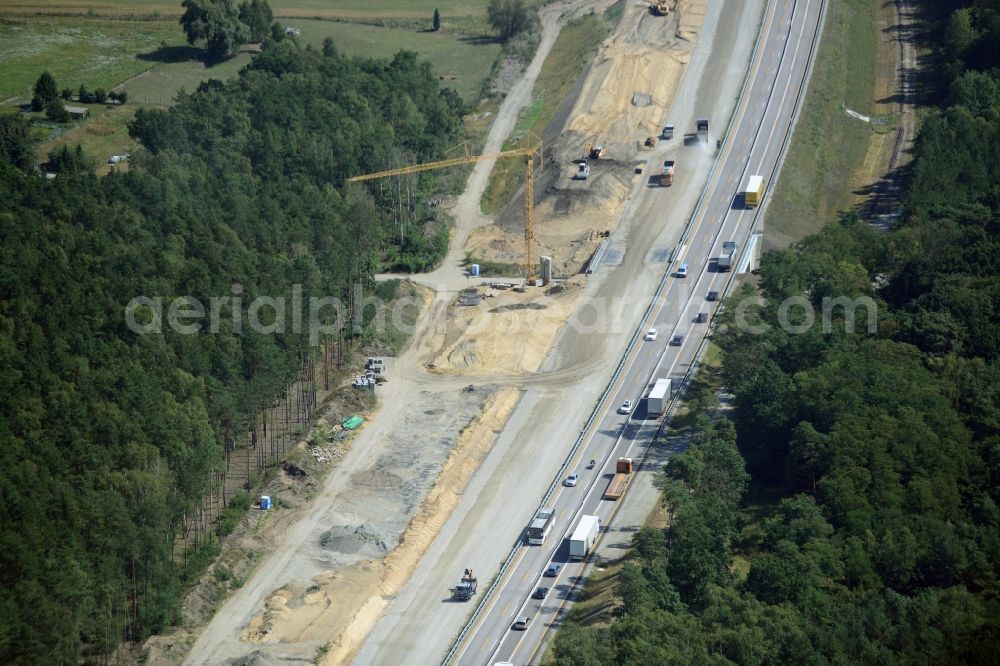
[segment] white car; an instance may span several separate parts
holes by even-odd
[[[564,485],[567,487],[574,487],[578,484],[579,474],[575,472],[567,477],[564,481]]]
[[[656,341],[658,334],[657,328],[650,328],[644,336],[644,340],[649,341]]]
[[[632,400],[625,400],[622,404],[618,411],[619,414],[630,414],[632,410]]]

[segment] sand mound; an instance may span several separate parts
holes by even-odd
[[[364,470],[352,475],[351,479],[352,485],[381,490],[393,489],[402,486],[403,480],[397,475],[382,468],[376,467],[375,468]]]
[[[568,129],[584,140],[606,145],[609,159],[627,159],[645,137],[659,133],[665,114],[671,103],[685,64],[689,61],[694,39],[704,17],[706,0],[681,0],[675,10],[666,17],[653,16],[644,4],[627,5],[620,29],[604,42],[572,113]]]
[[[339,553],[354,554],[364,550],[372,555],[388,550],[388,537],[379,530],[363,522],[363,524],[355,526],[336,526],[322,534],[319,541],[321,548]]]
[[[561,283],[563,289],[551,295],[534,288],[523,293],[486,290],[478,306],[454,308],[445,333],[432,362],[434,372],[448,374],[481,374],[485,372],[509,375],[519,375],[536,371],[547,353],[559,328],[572,311],[578,298],[582,295],[582,279],[578,277]]]

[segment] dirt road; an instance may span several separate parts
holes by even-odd
[[[534,57],[518,81],[508,92],[489,131],[483,150],[484,154],[499,152],[514,127],[521,111],[531,100],[533,89],[542,67],[558,36],[565,19],[586,8],[598,10],[611,4],[613,0],[570,0],[549,5],[540,11],[541,39]],[[481,212],[480,202],[496,160],[485,160],[475,164],[464,190],[451,211],[456,223],[456,229],[445,259],[437,270],[421,275],[410,276],[412,280],[437,292],[453,292],[469,286],[462,267],[465,256],[465,247],[470,234],[476,229],[493,221]]]
[[[561,331],[555,346],[538,373],[522,383],[525,393],[493,448],[470,483],[463,498],[409,582],[357,655],[356,664],[438,663],[446,653],[454,637],[467,620],[472,606],[444,602],[445,590],[466,567],[478,572],[481,581],[491,578],[528,521],[600,394],[663,273],[664,265],[700,193],[713,163],[712,148],[685,147],[680,140],[649,152],[646,172],[662,158],[676,154],[685,170],[670,192],[646,187],[644,179],[636,179],[609,241],[612,249],[604,266],[589,279],[579,317]],[[744,27],[757,24],[764,4],[759,0],[728,0],[711,4],[694,54],[667,117],[681,128],[692,127],[696,117],[710,112],[718,132],[724,131],[745,74],[755,34]],[[642,492],[646,501],[656,502],[652,484]],[[475,652],[485,662],[486,652]],[[639,524],[645,512],[637,510]],[[514,607],[501,610],[513,614]]]
[[[221,607],[194,644],[184,663],[216,665],[257,653],[268,663],[312,661],[324,645],[336,639],[343,627],[319,626],[307,619],[305,627],[291,627],[285,622],[296,604],[316,602],[316,588],[334,579],[338,571],[356,564],[358,582],[367,581],[352,599],[337,599],[337,605],[356,603],[359,611],[367,599],[380,594],[380,567],[358,565],[373,554],[370,548],[354,548],[353,533],[367,542],[382,541],[390,551],[432,486],[462,428],[479,413],[489,392],[464,393],[461,389],[470,382],[467,378],[429,377],[419,369],[435,330],[445,324],[451,292],[467,284],[459,268],[465,241],[472,229],[488,222],[478,205],[494,162],[478,162],[454,211],[459,225],[442,268],[413,280],[431,287],[437,294],[424,312],[410,347],[389,370],[390,382],[380,388],[381,410],[357,436],[350,451],[327,478],[322,491],[289,527],[276,548],[265,558],[251,579]],[[522,77],[505,98],[487,140],[485,151],[498,151],[514,125],[522,107],[529,102],[534,82],[567,14],[585,7],[609,5],[610,0],[574,0],[546,6],[541,13],[542,37],[538,51]],[[353,553],[322,547],[321,539],[326,534],[332,535],[325,545],[349,544]],[[354,625],[354,630],[366,633],[378,616],[365,626]],[[363,635],[347,637],[351,643],[361,639]],[[356,614],[344,609],[348,619]],[[373,488],[382,493],[364,492]]]

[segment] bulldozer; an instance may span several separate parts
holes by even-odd
[[[667,16],[670,10],[668,4],[668,0],[656,0],[650,4],[650,11],[657,16]]]
[[[584,152],[584,159],[597,160],[605,158],[606,149],[602,146],[589,143],[585,145]]]

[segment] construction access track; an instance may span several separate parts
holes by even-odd
[[[576,435],[611,379],[619,375],[615,365],[654,304],[653,299],[715,161],[715,137],[722,137],[743,81],[763,7],[763,0],[711,2],[680,3],[703,11],[697,22],[702,34],[684,70],[677,96],[665,93],[666,120],[679,128],[693,127],[695,117],[711,114],[715,133],[711,140],[686,147],[681,140],[661,143],[645,153],[636,148],[616,169],[632,173],[637,162],[648,173],[665,158],[674,158],[682,170],[670,191],[648,187],[643,177],[624,178],[620,206],[605,224],[613,229],[604,266],[582,284],[567,311],[569,325],[552,326],[553,348],[504,376],[479,364],[428,374],[423,360],[440,349],[436,341],[455,293],[466,281],[454,271],[465,238],[485,221],[478,216],[478,199],[490,165],[478,166],[460,203],[456,238],[442,271],[416,280],[436,289],[410,350],[393,365],[394,380],[384,389],[382,411],[359,437],[353,450],[333,471],[319,496],[288,529],[256,574],[221,610],[190,652],[188,663],[221,663],[255,654],[266,663],[311,659],[326,645],[326,663],[341,663],[358,648],[373,625],[383,616],[357,655],[357,663],[429,663],[443,658],[468,616],[469,605],[444,602],[456,573],[471,567],[483,582],[491,578],[574,446]],[[365,488],[387,487],[373,506],[353,508],[414,516],[418,504],[441,512],[436,522],[420,511],[409,525],[430,530],[405,537],[394,559],[356,561],[356,569],[332,572],[314,548],[319,536],[345,518],[334,509],[362,480]],[[438,467],[414,460],[410,470],[397,455],[393,470],[380,463],[379,450],[419,450],[420,443],[399,441],[422,400],[453,407],[477,404],[457,399],[470,380],[514,387],[487,400],[488,411],[475,427],[482,441],[461,443],[451,458],[445,455],[455,440],[422,443],[426,451],[434,450]],[[573,10],[608,4],[576,2],[551,5],[544,10],[541,58],[554,41],[558,20]],[[499,146],[518,113],[504,103],[489,139]],[[441,464],[460,482],[446,492],[426,495]],[[400,505],[387,501],[398,485],[394,476],[425,493]],[[482,661],[502,643],[483,644],[466,658]],[[629,493],[656,496],[643,487],[641,474]],[[509,588],[517,596],[536,571]],[[508,95],[507,102],[527,102],[531,83],[521,97]],[[601,60],[590,75],[608,77]],[[578,136],[560,149],[578,151]],[[672,31],[676,37],[683,20],[675,17]],[[626,8],[626,12],[647,11],[644,5]],[[539,58],[527,71],[538,75]],[[505,602],[495,622],[510,610]],[[626,139],[617,154],[628,155]]]

